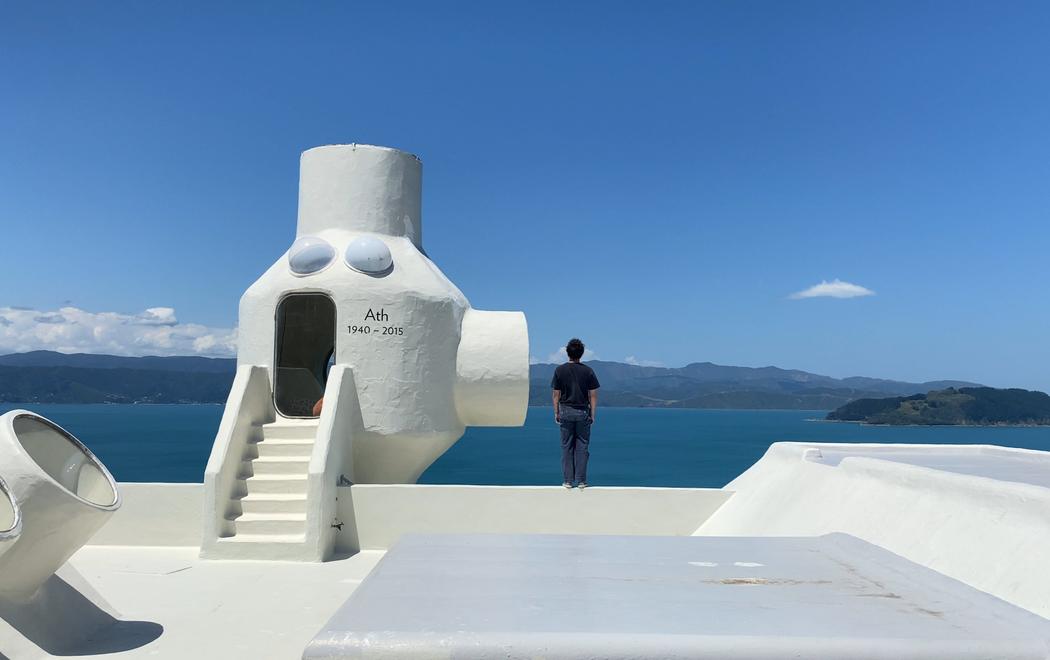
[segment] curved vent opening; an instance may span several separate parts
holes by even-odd
[[[79,441],[56,426],[35,417],[21,416],[14,419],[13,426],[15,434],[24,449],[40,468],[64,488],[84,500],[100,506],[110,506],[118,500],[115,486],[96,460]]]
[[[1,482],[0,484],[0,533],[9,532],[14,528],[17,520],[15,505],[10,495]]]

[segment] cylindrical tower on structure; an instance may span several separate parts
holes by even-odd
[[[421,184],[422,164],[416,156],[390,148],[354,144],[321,146],[302,153],[300,164],[300,183],[297,237],[316,234],[325,230],[337,229],[365,232],[408,238],[417,248],[422,249],[421,204]]]

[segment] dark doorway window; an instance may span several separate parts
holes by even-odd
[[[315,404],[323,397],[329,369],[334,356],[336,314],[334,302],[325,294],[292,294],[284,298],[278,305],[277,312],[274,400],[277,411],[285,417],[312,417]]]

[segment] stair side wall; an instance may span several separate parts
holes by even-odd
[[[238,480],[238,473],[249,443],[260,438],[262,425],[273,421],[275,417],[267,368],[259,365],[240,365],[237,370],[205,472],[204,486],[203,536],[201,546],[201,556],[206,558],[212,555],[220,539],[230,535],[231,531],[227,516]]]

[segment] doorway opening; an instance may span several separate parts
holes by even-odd
[[[274,401],[277,412],[284,417],[314,418],[314,407],[324,395],[329,370],[335,359],[336,312],[334,302],[326,294],[302,293],[288,295],[281,300],[277,308],[274,383]]]

